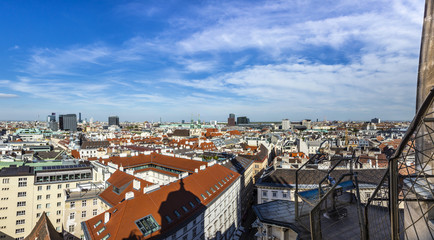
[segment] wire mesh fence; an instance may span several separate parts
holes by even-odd
[[[397,150],[389,160],[389,170],[385,175],[373,194],[369,199],[365,209],[365,226],[368,239],[434,239],[434,177],[433,173],[434,167],[434,118],[433,105],[434,93],[432,89],[417,113]]]

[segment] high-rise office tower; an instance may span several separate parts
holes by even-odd
[[[238,117],[237,120],[237,124],[248,124],[250,123],[250,119],[245,116],[241,116],[243,117]]]
[[[232,114],[229,114],[228,122],[228,126],[235,126],[236,122],[235,124],[235,114],[231,113]]]
[[[64,115],[59,115],[59,128],[62,130],[73,131],[77,131],[77,118],[76,114],[62,114]]]
[[[108,120],[109,126],[114,125],[120,126],[119,121],[119,117],[117,116],[109,116]]]

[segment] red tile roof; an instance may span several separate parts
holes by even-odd
[[[150,155],[142,155],[127,157],[111,157],[108,159],[100,159],[100,161],[107,165],[109,161],[120,166],[124,168],[130,168],[138,166],[141,166],[149,164],[153,164],[173,169],[181,171],[193,172],[201,166],[207,163],[203,162],[181,158],[171,157],[173,156],[168,156],[152,152]]]
[[[163,186],[158,190],[145,194],[140,195],[129,200],[124,201],[105,212],[110,212],[110,220],[104,225],[104,217],[105,213],[103,213],[85,222],[85,225],[89,234],[92,239],[100,239],[110,233],[110,238],[115,239],[131,238],[138,239],[147,239],[157,237],[161,234],[166,234],[177,227],[177,225],[193,216],[197,213],[201,211],[226,189],[239,178],[239,174],[219,165],[215,165],[210,167],[168,185]],[[140,219],[152,214],[152,216],[161,228],[152,234],[144,237],[135,222]],[[104,227],[106,229],[99,234],[96,232],[100,230]],[[178,218],[174,212],[175,209],[180,215]],[[100,221],[103,222],[94,228],[95,224]],[[183,211],[183,206],[187,208],[188,212]],[[190,206],[190,202],[194,203],[194,207]],[[211,192],[210,197],[205,191]],[[166,215],[170,218],[171,222],[167,220]],[[201,195],[207,196],[204,200]],[[228,181],[223,182],[227,177]],[[219,181],[223,185],[219,186]],[[210,189],[213,187],[215,192]],[[196,202],[198,198],[200,203]],[[218,185],[218,189],[214,186]]]
[[[132,191],[136,197],[136,195],[143,194],[143,188],[149,186],[153,185],[153,183],[135,177],[122,171],[116,170],[107,181],[111,185],[105,189],[99,196],[106,203],[111,206],[116,205],[125,199],[125,193]],[[137,190],[133,188],[133,179],[140,181],[140,189]],[[123,187],[123,192],[115,193],[113,189],[115,187],[122,189]]]

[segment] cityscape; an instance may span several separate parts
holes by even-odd
[[[49,4],[30,0],[26,5],[11,0],[0,3],[6,21],[0,24],[0,29],[11,36],[0,41],[0,94],[0,240],[79,239],[249,240],[416,239],[434,239],[434,51],[434,0],[369,1],[358,3],[347,1],[172,1],[114,1],[109,3],[82,1]]]

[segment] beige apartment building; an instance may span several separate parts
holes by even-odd
[[[79,222],[85,220],[94,216],[94,209],[97,213],[101,213],[101,209],[94,207],[94,200],[96,196],[90,193],[98,191],[87,187],[85,183],[92,182],[92,168],[89,164],[77,163],[78,162],[55,166],[42,166],[34,167],[13,165],[6,168],[0,169],[0,239],[24,239],[31,231],[44,211],[58,232],[62,231],[62,224],[66,231],[70,230],[68,226],[80,226],[76,223],[70,224],[69,218],[73,212],[78,218],[73,220]],[[72,233],[79,238],[82,234],[80,228],[71,227]],[[71,208],[72,199],[76,199],[78,208]],[[86,200],[86,206],[81,202]],[[82,191],[89,194],[80,194]]]

